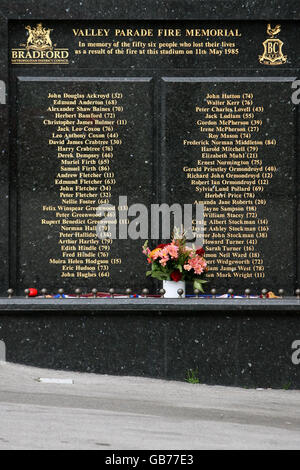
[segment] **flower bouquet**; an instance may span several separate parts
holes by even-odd
[[[173,281],[177,282],[182,281],[189,281],[193,282],[194,289],[198,289],[203,292],[203,284],[207,282],[204,278],[207,270],[207,264],[204,257],[205,253],[204,249],[202,247],[197,249],[187,246],[185,235],[182,235],[178,238],[173,237],[171,242],[166,244],[160,244],[152,250],[148,247],[148,242],[147,240],[143,247],[143,252],[147,257],[148,264],[151,264],[151,270],[147,271],[146,275],[164,281]]]

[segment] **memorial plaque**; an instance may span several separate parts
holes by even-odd
[[[297,285],[299,273],[299,166],[297,159],[299,136],[297,103],[292,99],[293,84],[298,75],[300,32],[298,21],[245,19],[203,18],[192,9],[190,13],[179,15],[150,15],[136,20],[114,12],[93,18],[77,15],[68,19],[58,15],[13,16],[8,23],[8,55],[10,116],[9,133],[4,136],[5,153],[9,150],[10,166],[7,178],[7,160],[2,159],[1,174],[4,186],[9,183],[9,195],[1,207],[2,218],[9,211],[2,237],[2,291],[11,286],[20,291],[28,286],[45,287],[52,291],[59,286],[71,291],[77,287],[107,289],[112,286],[121,289],[128,285],[137,290],[147,286],[145,260],[140,249],[145,240],[118,234],[135,218],[126,214],[126,209],[134,204],[143,204],[151,212],[151,203],[204,204],[204,231],[209,287],[217,287],[220,292],[231,287],[240,292],[249,287],[256,292],[263,288],[293,290]],[[111,206],[123,210],[123,217],[116,219],[116,239],[99,240],[99,206],[113,217]],[[127,197],[121,208],[120,196]],[[7,250],[8,232],[10,245]]]
[[[142,203],[148,206],[151,202],[152,184],[152,93],[151,78],[105,78],[19,77],[18,82],[18,120],[17,137],[19,144],[17,152],[18,217],[16,221],[19,251],[17,276],[22,286],[31,285],[33,278],[37,286],[42,285],[45,274],[51,281],[50,288],[54,289],[57,279],[65,286],[91,286],[96,285],[122,287],[128,282],[127,272],[131,271],[131,282],[141,288],[143,284],[144,270],[144,260],[141,253],[140,241],[124,240],[98,239],[96,229],[99,222],[96,209],[100,206],[119,206],[119,196],[126,196],[131,204]],[[136,260],[132,269],[132,255]]]
[[[183,203],[203,204],[205,209],[205,239],[206,255],[209,265],[208,279],[216,286],[240,289],[253,286],[257,292],[263,284],[269,287],[279,285],[286,289],[290,288],[296,272],[295,247],[294,243],[296,203],[295,115],[291,101],[290,79],[278,78],[216,77],[212,78],[165,78],[165,96],[166,136],[165,147],[166,175],[176,174],[178,178],[167,177],[166,186],[175,200]],[[178,110],[178,95],[183,101]],[[282,122],[285,130],[282,134]]]

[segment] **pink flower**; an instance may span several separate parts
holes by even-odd
[[[168,248],[166,245],[166,247],[162,249],[159,253],[159,257],[161,258],[159,262],[162,266],[166,266],[166,265],[170,258],[169,259],[168,252]]]
[[[189,258],[188,265],[192,268],[193,268],[196,274],[202,274],[207,266],[207,264],[203,258],[198,256],[196,256],[190,259]],[[187,270],[189,270],[186,266],[185,264],[184,267]]]
[[[156,252],[152,254],[152,258],[153,260],[157,260],[157,258],[161,256],[161,251],[157,250]]]
[[[186,264],[183,266],[186,271],[190,271],[192,268],[193,267],[189,264]]]
[[[164,256],[159,262],[162,266],[166,266],[166,265],[170,258],[168,257],[170,256]]]
[[[169,255],[172,259],[177,259],[178,257],[178,255],[179,247],[173,244],[171,244],[164,248]]]

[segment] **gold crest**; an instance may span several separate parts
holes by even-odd
[[[28,31],[28,37],[26,47],[27,51],[31,49],[40,51],[47,50],[53,50],[53,45],[50,36],[52,29],[48,29],[43,27],[40,22],[34,29],[29,26],[25,26]]]
[[[264,50],[263,54],[259,56],[259,62],[266,65],[280,65],[286,63],[287,59],[287,55],[283,55],[282,48],[284,43],[279,39],[274,37],[281,31],[281,25],[276,25],[273,29],[269,23],[267,26],[267,33],[270,37],[263,42]]]
[[[27,26],[24,28],[28,31],[27,36],[27,42],[25,43],[19,44],[19,47],[15,47],[11,49],[11,64],[22,64],[26,65],[31,64],[68,64],[69,53],[69,49],[64,47],[58,48],[56,44],[53,44],[50,35],[53,29],[43,27],[42,23],[38,23],[35,27]]]

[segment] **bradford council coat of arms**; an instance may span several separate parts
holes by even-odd
[[[26,47],[27,50],[31,50],[30,49],[42,51],[43,50],[53,50],[53,45],[50,36],[52,29],[48,29],[43,27],[40,22],[34,29],[29,26],[25,26],[28,31],[28,35]]]
[[[264,50],[263,54],[259,56],[259,62],[266,65],[279,65],[284,64],[287,60],[287,56],[283,55],[282,48],[284,43],[279,39],[274,37],[281,31],[281,25],[276,25],[273,29],[269,23],[267,26],[267,33],[270,37],[263,42]]]

